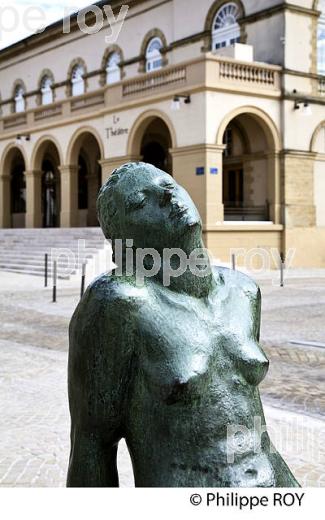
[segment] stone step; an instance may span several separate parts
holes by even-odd
[[[26,247],[17,248],[13,248],[9,246],[0,247],[0,255],[10,254],[11,253],[18,256],[29,255],[42,255],[43,257],[46,253],[50,255],[52,251],[56,251],[61,252],[62,249],[62,256],[66,250],[66,252],[71,252],[77,254],[79,250],[80,254],[92,255],[96,254],[104,248],[102,247],[87,247],[78,249],[78,245],[71,245],[71,247],[56,247],[43,249],[35,247],[30,247],[26,245]]]
[[[5,270],[7,266],[10,269],[19,269],[26,270],[30,269],[36,271],[40,271],[44,273],[44,265],[40,265],[32,263],[30,264],[26,264],[19,262],[13,262],[9,264],[5,264],[0,262],[0,269]],[[62,265],[58,265],[57,268],[59,270],[66,270],[67,268],[66,266]],[[48,272],[52,272],[52,267],[50,266],[49,265]],[[73,271],[76,272],[77,266],[74,266]]]
[[[81,238],[72,238],[67,240],[65,239],[59,239],[54,241],[52,240],[35,240],[31,239],[25,240],[17,240],[13,241],[8,239],[8,240],[0,240],[0,247],[2,246],[6,247],[10,245],[14,247],[24,246],[29,244],[34,247],[36,246],[39,247],[70,247],[71,244],[78,244],[78,242],[83,242],[87,245],[95,247],[104,247],[105,242],[103,238],[103,240],[92,240]]]
[[[28,275],[42,277],[44,277],[44,273],[39,271],[28,270],[28,271],[18,268],[8,268],[4,269],[0,269],[3,271],[13,273]],[[57,275],[58,279],[65,280],[69,280],[70,276],[74,274],[76,273],[71,273],[71,275],[69,275],[67,275],[63,273],[58,272]],[[49,286],[51,285],[50,280],[51,277],[49,275]]]
[[[6,266],[10,267],[11,265],[34,266],[40,266],[44,268],[45,262],[41,260],[33,259],[28,260],[16,258],[5,258],[7,259],[0,258],[0,268],[4,268]],[[74,261],[72,266],[77,269],[81,268],[84,263],[90,260],[92,260],[93,256],[83,259],[85,260]],[[57,266],[61,268],[65,268],[68,266],[68,262],[62,261],[58,261]],[[48,269],[50,269],[52,265],[52,262],[48,262]]]
[[[89,262],[104,248],[105,244],[103,233],[100,228],[78,228],[68,229],[57,228],[53,229],[30,229],[0,230],[0,270],[19,273],[30,274],[37,276],[44,276],[44,257],[45,253],[49,254],[49,277],[51,274],[52,268],[51,249],[65,249],[72,253],[75,257],[75,264],[71,275],[76,274],[85,260]],[[58,257],[58,277],[67,279],[70,277],[65,273],[67,265],[67,256],[63,254]],[[78,240],[85,240],[85,246],[81,249],[78,245]],[[83,253],[80,258],[78,258],[78,253]]]
[[[45,258],[43,253],[28,253],[22,252],[21,254],[17,253],[18,254],[7,251],[6,253],[0,252],[0,262],[3,263],[11,261],[20,261],[25,263],[34,262],[38,263],[45,264]],[[98,251],[97,250],[92,253],[88,253],[84,255],[74,254],[74,261],[79,263],[83,263],[83,262],[92,258],[96,255]],[[49,265],[54,259],[61,263],[68,263],[68,255],[61,255],[56,258],[55,256],[49,255],[48,260]]]
[[[53,237],[64,236],[69,237],[73,236],[74,237],[82,236],[89,237],[103,237],[103,234],[100,228],[76,228],[72,229],[54,228],[49,229],[1,229],[1,236],[6,237],[24,237],[33,236],[33,237],[40,236],[49,236],[49,234]]]
[[[11,243],[15,244],[20,243],[27,243],[29,242],[42,244],[43,243],[47,244],[50,243],[54,244],[59,243],[68,243],[72,241],[84,240],[88,243],[100,243],[104,242],[104,237],[86,237],[82,236],[74,237],[66,237],[68,236],[60,237],[32,237],[25,236],[27,237],[4,237],[0,235],[0,243]]]

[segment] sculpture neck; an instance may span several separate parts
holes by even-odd
[[[113,260],[119,267],[114,271],[117,276],[129,277],[136,279],[140,284],[146,278],[153,280],[163,286],[180,293],[185,293],[198,298],[207,297],[213,286],[214,280],[207,251],[204,247],[201,236],[194,236],[189,238],[177,247],[155,250],[156,254],[156,258],[150,255],[142,256],[142,249],[126,247],[125,243],[120,242],[118,247],[114,249]]]
[[[204,247],[201,237],[195,240],[187,242],[185,247],[181,248],[179,253],[172,256],[172,251],[165,250],[161,257],[161,268],[158,273],[156,279],[162,285],[176,292],[185,293],[198,298],[202,298],[207,297],[210,292],[213,285],[213,276],[211,268],[210,260],[208,256],[207,251]]]

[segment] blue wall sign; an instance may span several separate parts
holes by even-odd
[[[196,170],[196,175],[204,175],[205,171],[205,168],[203,167],[197,167]]]
[[[218,175],[218,168],[210,168],[210,174],[216,175],[217,173]]]

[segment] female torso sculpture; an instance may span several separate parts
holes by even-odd
[[[146,278],[140,287],[136,279],[122,268],[121,274],[103,275],[88,288],[71,321],[69,363],[69,392],[72,423],[71,436],[71,449],[68,486],[118,486],[116,457],[118,441],[124,437],[131,455],[136,487],[252,487],[299,486],[284,461],[272,445],[267,434],[258,386],[267,373],[268,361],[258,343],[260,322],[260,292],[255,283],[243,274],[221,268],[212,268],[203,276],[194,275],[189,268],[179,276],[172,277],[169,288],[163,285],[163,266],[155,275]],[[200,218],[188,194],[167,174],[145,163],[131,163],[116,170],[101,191],[98,204],[99,218],[105,235],[113,239],[133,239],[133,248],[154,248],[162,259],[166,248],[181,248],[188,257],[193,250],[202,247]],[[171,263],[172,269],[180,268],[176,257]]]

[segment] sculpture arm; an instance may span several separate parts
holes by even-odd
[[[127,302],[123,300],[108,277],[102,277],[89,288],[78,306],[70,323],[69,342],[68,385],[71,420],[71,450],[67,483],[67,487],[118,487],[119,483],[116,462],[118,441],[123,437],[123,417],[128,389],[130,382],[130,373],[132,358],[132,343],[128,321]]]

